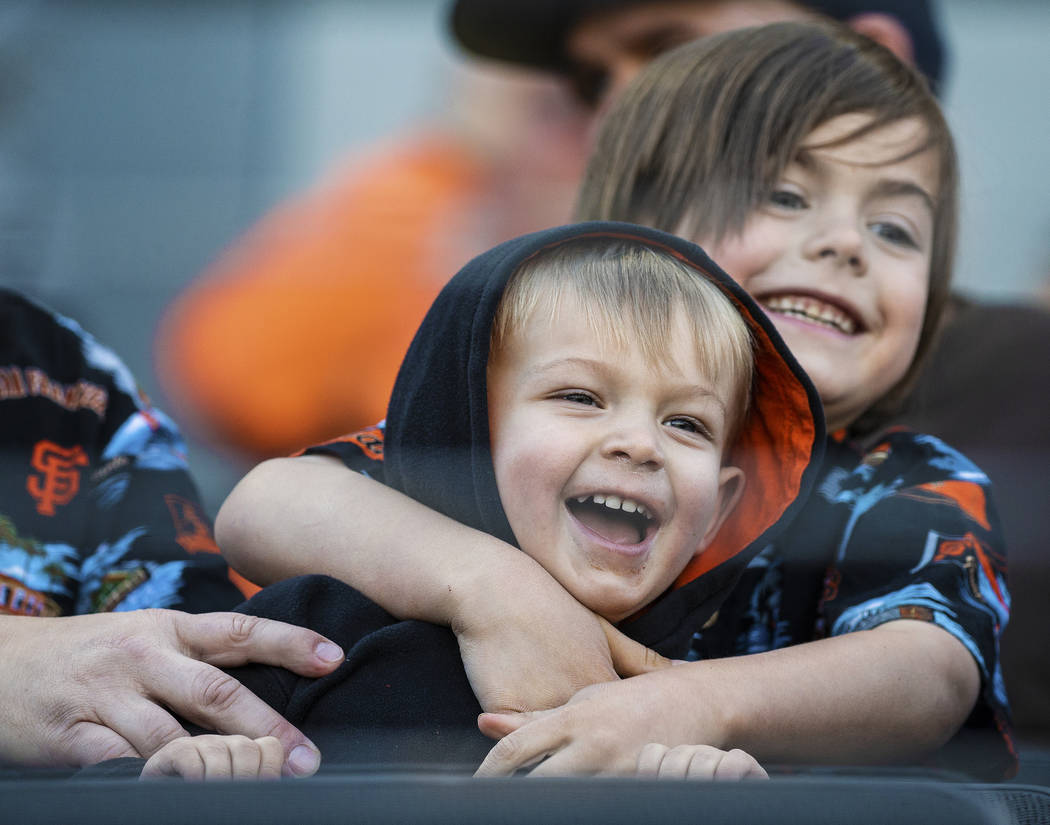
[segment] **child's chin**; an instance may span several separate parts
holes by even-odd
[[[582,604],[596,614],[610,622],[615,624],[635,614],[651,601],[629,588],[611,586],[608,581],[602,583],[594,582],[570,590],[573,596]]]

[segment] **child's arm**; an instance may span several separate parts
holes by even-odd
[[[573,599],[540,565],[514,547],[450,519],[392,489],[348,469],[338,460],[321,455],[269,460],[252,470],[237,486],[221,508],[216,521],[216,538],[232,566],[253,581],[263,584],[304,573],[325,573],[346,581],[395,616],[449,625],[457,635],[468,676],[482,706],[489,710],[530,710],[560,706],[584,686],[659,666],[661,658],[618,633]]]
[[[669,746],[700,742],[720,749],[741,748],[765,763],[826,763],[871,764],[917,759],[945,743],[963,723],[976,701],[980,680],[975,660],[956,638],[933,624],[898,619],[875,628],[764,653],[683,664],[618,682],[588,687],[567,704],[551,711],[522,715],[483,715],[479,721],[485,734],[501,738],[478,770],[480,776],[504,775],[542,759],[535,773],[632,773],[643,747],[654,740]]]
[[[717,780],[768,779],[768,774],[752,756],[739,749],[727,751],[705,745],[682,745],[671,747],[657,743],[649,743],[642,748],[637,765],[637,775],[644,777],[653,777],[663,779],[700,779]]]
[[[274,737],[250,738],[237,735],[201,735],[183,737],[170,742],[155,753],[146,763],[141,773],[141,778],[152,778],[168,776],[178,776],[188,780],[275,779],[280,778],[283,759],[283,749],[279,740]]]

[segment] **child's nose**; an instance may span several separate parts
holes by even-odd
[[[832,218],[818,223],[806,240],[803,253],[810,260],[830,259],[838,266],[845,268],[854,275],[864,275],[867,270],[867,258],[864,247],[864,238],[861,230],[852,220],[841,218]]]
[[[602,445],[602,456],[612,460],[625,461],[640,468],[657,469],[663,466],[664,460],[659,440],[659,434],[656,429],[657,425],[621,422],[605,439]]]

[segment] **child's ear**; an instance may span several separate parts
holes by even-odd
[[[701,549],[705,548],[714,539],[722,525],[741,499],[746,482],[746,476],[741,468],[733,466],[723,466],[720,470],[717,510],[703,538]]]
[[[849,19],[848,23],[851,28],[889,49],[902,61],[911,66],[915,65],[914,45],[910,32],[898,19],[885,13],[870,12],[857,15]]]

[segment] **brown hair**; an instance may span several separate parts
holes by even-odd
[[[668,360],[667,344],[679,308],[693,329],[697,364],[716,382],[725,372],[733,392],[727,412],[728,434],[726,445],[731,443],[748,412],[754,371],[754,346],[748,323],[720,287],[676,258],[646,245],[625,240],[583,239],[560,244],[526,260],[515,272],[502,297],[492,325],[489,359],[492,364],[507,340],[532,319],[552,318],[564,295],[577,295],[586,315],[580,320],[614,345],[637,344],[644,355],[654,363]]]
[[[687,44],[656,58],[631,84],[603,121],[580,191],[577,218],[633,221],[694,238],[717,239],[741,230],[750,214],[766,200],[807,136],[820,125],[842,114],[870,113],[871,120],[836,143],[844,143],[905,118],[918,117],[926,126],[926,140],[900,160],[932,148],[939,156],[939,183],[936,199],[927,306],[917,350],[905,377],[853,425],[856,430],[869,429],[897,408],[913,384],[936,336],[948,297],[956,234],[958,177],[956,153],[948,125],[925,80],[885,48],[843,26],[832,23],[781,23],[727,32]]]

